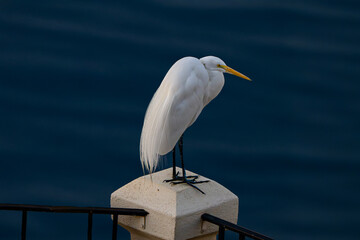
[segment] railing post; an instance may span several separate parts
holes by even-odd
[[[26,240],[26,229],[27,225],[26,227],[27,223],[27,212],[28,211],[24,210],[22,212],[22,225],[21,236],[21,240]]]
[[[219,234],[218,240],[224,240],[225,238],[225,228],[223,226],[219,226],[219,232],[218,236]]]
[[[118,214],[114,214],[113,217],[113,229],[112,236],[112,240],[116,240],[117,238],[117,232],[118,218]]]
[[[93,214],[91,210],[88,214],[88,240],[92,240],[92,228],[93,218]]]

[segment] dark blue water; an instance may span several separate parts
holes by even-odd
[[[128,182],[142,175],[138,151],[142,122],[148,103],[170,66],[181,57],[214,55],[220,57],[230,66],[252,78],[252,83],[227,75],[224,90],[203,112],[197,121],[186,133],[184,141],[185,163],[188,169],[218,181],[239,196],[239,224],[278,239],[360,239],[360,2],[348,0],[339,1],[321,0],[268,1],[262,0],[224,1],[204,0],[194,1],[168,0],[146,1],[13,1],[0,2],[0,202],[36,204],[90,206],[108,206],[111,193]],[[85,215],[29,213],[28,239],[85,239],[87,219]],[[0,239],[19,239],[21,215],[14,212],[0,212]],[[108,216],[94,216],[94,239],[111,239],[111,222]],[[120,239],[128,239],[128,233],[120,229]],[[237,238],[229,234],[231,240]]]

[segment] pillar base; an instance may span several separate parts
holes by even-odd
[[[141,232],[135,229],[125,228],[126,229],[130,232],[131,238],[131,240],[162,240],[161,238],[157,238],[153,236],[149,236],[148,234],[144,234]],[[217,232],[209,234],[205,235],[204,235],[197,237],[189,239],[191,240],[217,240]]]

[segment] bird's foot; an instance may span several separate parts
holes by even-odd
[[[183,183],[181,182],[185,179],[184,178],[183,176],[179,176],[179,170],[174,177],[174,174],[172,179],[169,179],[162,181],[164,182],[169,182],[173,183],[179,181],[179,183]],[[186,179],[189,180],[193,181],[194,180],[198,178],[198,176],[186,176]]]
[[[200,176],[188,176],[184,177],[182,176],[178,176],[179,171],[173,179],[165,180],[163,181],[166,182],[170,182],[170,183],[175,185],[179,184],[183,184],[183,183],[187,184],[201,192],[202,194],[206,194],[204,192],[194,185],[194,184],[198,184],[202,183],[209,182],[209,180],[197,181],[196,180]]]

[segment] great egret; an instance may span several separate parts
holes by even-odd
[[[143,170],[146,168],[150,174],[154,172],[159,162],[159,157],[168,153],[173,149],[173,179],[165,181],[175,184],[186,183],[203,193],[200,189],[192,184],[205,182],[203,181],[196,181],[197,176],[186,176],[183,158],[183,134],[185,130],[193,124],[205,106],[219,94],[224,84],[224,77],[223,73],[229,73],[247,80],[251,81],[248,77],[227,66],[220,58],[212,56],[209,56],[199,59],[192,57],[185,57],[179,60],[170,68],[153,97],[146,111],[140,142],[140,157]],[[182,167],[182,176],[178,176],[176,172],[175,159],[175,146],[178,140]]]

